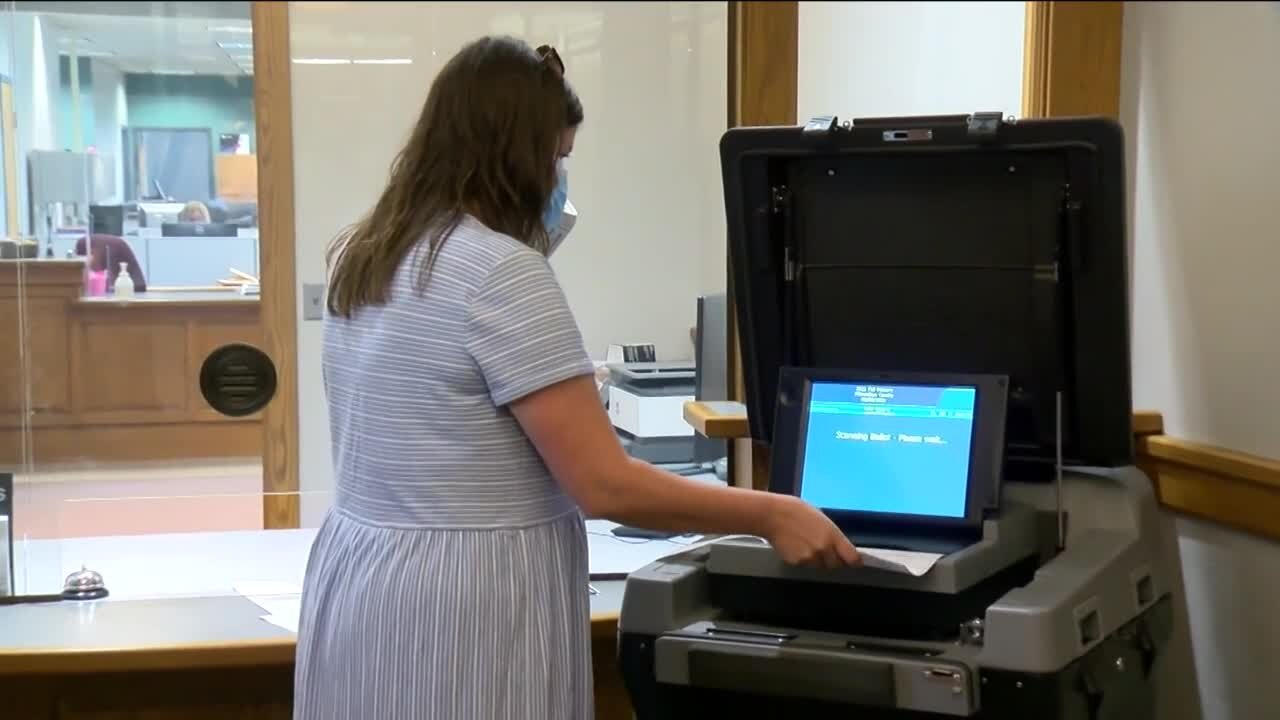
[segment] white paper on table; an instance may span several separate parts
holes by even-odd
[[[685,536],[669,539],[653,539],[625,538],[614,536],[611,532],[617,525],[611,522],[602,520],[588,520],[587,524],[589,560],[589,572],[592,577],[611,576],[625,576],[661,559],[728,538],[721,536]]]
[[[301,588],[296,585],[290,583],[274,581],[238,581],[233,584],[233,589],[239,594],[251,600],[260,597],[268,597],[284,595],[296,595],[301,593]]]
[[[233,583],[233,587],[238,593],[267,613],[259,618],[296,634],[299,623],[301,596],[301,588],[293,584],[273,581],[242,581]]]
[[[917,577],[924,575],[942,558],[942,554],[863,547],[859,546],[858,551],[862,557],[864,567],[873,568],[901,574],[907,574]]]
[[[253,598],[250,600],[270,616],[287,617],[298,617],[300,613],[300,606],[301,598],[297,595],[291,596],[277,596],[266,598]]]
[[[259,618],[269,623],[295,634],[298,632],[299,618],[296,616],[266,615]]]
[[[260,619],[296,634],[300,623],[301,595],[284,595],[267,598],[257,598],[252,600],[268,613]]]

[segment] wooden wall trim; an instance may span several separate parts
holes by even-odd
[[[254,95],[255,104],[259,193],[261,311],[266,351],[277,365],[277,394],[263,414],[263,460],[264,526],[269,529],[298,527],[300,521],[298,463],[297,321],[296,316],[294,171],[288,2],[253,2],[252,17],[255,72]]]
[[[1116,118],[1119,114],[1122,39],[1123,35],[1123,2],[1026,2],[1024,43],[1022,116],[1030,118],[1099,115]]]
[[[1138,438],[1139,462],[1152,477],[1162,504],[1173,511],[1213,522],[1248,533],[1280,541],[1280,461],[1160,435]]]
[[[1133,430],[1136,437],[1140,438],[1145,436],[1158,435],[1163,434],[1163,420],[1162,416],[1159,412],[1151,411],[1135,411],[1133,415]]]
[[[799,7],[797,2],[729,1],[728,126],[796,125],[798,70],[798,30]],[[729,481],[733,486],[767,488],[767,454],[748,439],[733,440],[729,461]],[[727,322],[728,352],[726,370],[730,381],[729,400],[743,401],[745,394],[734,304],[730,301]],[[730,259],[726,257],[727,291],[730,300],[735,296]]]

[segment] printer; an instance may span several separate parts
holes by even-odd
[[[693,462],[695,457],[695,438],[693,429],[683,418],[683,405],[696,398],[696,364],[686,362],[614,362],[606,365],[609,374],[605,386],[608,415],[626,451],[633,457],[653,464],[680,464]]]
[[[1179,561],[1149,480],[1133,464],[1122,131],[1108,119],[1019,120],[981,113],[969,116],[810,121],[805,127],[732,128],[720,142],[734,299],[739,322],[748,423],[753,441],[770,449],[769,491],[797,495],[825,511],[863,551],[863,566],[833,569],[788,566],[761,538],[728,537],[652,564],[628,576],[619,624],[619,665],[638,718],[734,717],[978,718],[1018,720],[1086,720],[1184,717],[1168,698],[1174,686],[1196,686],[1189,654],[1170,650],[1186,636]]]

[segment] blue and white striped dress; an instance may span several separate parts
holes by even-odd
[[[306,572],[298,643],[294,717],[303,720],[584,720],[593,717],[586,537],[581,512],[557,484],[505,405],[554,383],[594,371],[578,328],[546,259],[532,249],[469,218],[444,243],[424,288],[416,286],[414,269],[425,250],[424,243],[403,262],[387,305],[362,308],[351,319],[326,318],[322,361],[330,416],[336,491],[334,506],[317,535]]]

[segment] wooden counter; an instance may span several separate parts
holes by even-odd
[[[27,720],[114,720],[120,718],[145,718],[149,720],[287,720],[291,719],[295,636],[257,618],[263,612],[243,597],[228,596],[14,606],[0,608],[6,622],[0,631],[0,717]],[[592,601],[592,647],[597,719],[628,720],[632,713],[616,664],[616,627],[623,582],[599,583],[600,595]],[[23,642],[38,633],[39,642]]]
[[[0,261],[0,330],[7,342],[0,344],[0,467],[31,462],[38,466],[52,463],[169,460],[202,457],[258,457],[262,450],[261,418],[229,419],[215,413],[202,399],[198,385],[199,366],[210,351],[225,343],[240,342],[261,346],[263,333],[257,299],[230,292],[151,292],[127,300],[82,297],[82,260],[50,260]],[[24,406],[30,408],[31,444],[25,445],[20,430]],[[24,302],[19,310],[19,274]]]
[[[25,720],[228,719],[288,720],[291,711],[296,635],[261,618],[268,610],[235,590],[244,582],[267,583],[281,594],[258,598],[283,616],[295,609],[315,529],[202,533],[32,541],[16,562],[24,593],[56,592],[66,571],[83,563],[103,573],[113,596],[99,601],[0,606],[0,718]],[[616,664],[616,630],[625,583],[615,580],[592,582],[597,591],[589,598],[597,718],[629,719],[630,707]],[[614,540],[603,525],[588,525],[589,553],[594,558],[635,547],[630,541]]]

